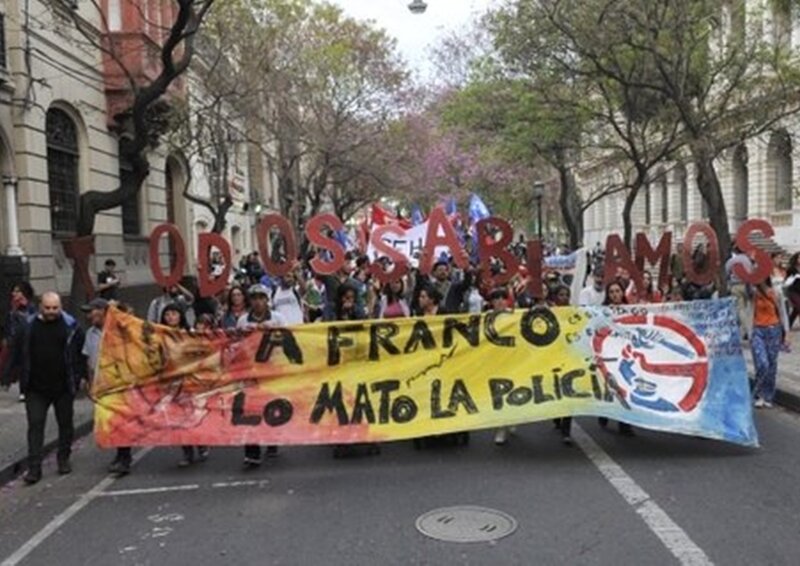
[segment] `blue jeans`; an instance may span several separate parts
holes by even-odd
[[[778,325],[766,327],[754,327],[751,342],[753,360],[756,372],[755,397],[760,398],[768,402],[773,402],[776,389],[777,368],[778,358],[782,337],[782,327]]]

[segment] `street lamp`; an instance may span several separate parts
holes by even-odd
[[[544,183],[536,182],[533,186],[533,196],[536,201],[537,209],[537,220],[538,238],[541,242],[543,236],[542,229],[542,200],[544,195],[545,189]]]
[[[423,0],[412,0],[408,5],[408,9],[414,14],[422,14],[426,11],[427,7],[427,3]]]

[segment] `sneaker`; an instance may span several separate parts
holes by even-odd
[[[116,460],[110,464],[108,470],[109,473],[114,474],[121,476],[129,474],[131,465],[130,461],[124,460]]]
[[[766,406],[766,402],[762,399],[760,398],[756,398],[754,405],[755,408],[763,408]]]
[[[58,461],[57,468],[57,473],[60,475],[67,475],[72,473],[72,468],[69,460]]]
[[[32,485],[38,483],[42,477],[42,473],[41,468],[32,468],[27,470],[27,471],[23,477],[24,482],[28,485]]]
[[[494,439],[494,443],[497,445],[503,445],[507,444],[508,440],[508,428],[502,428],[497,430]]]
[[[262,459],[253,457],[245,457],[244,460],[243,465],[246,470],[259,468],[262,463]]]

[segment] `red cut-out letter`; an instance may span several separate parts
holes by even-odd
[[[344,229],[342,222],[335,215],[328,213],[323,213],[315,216],[309,220],[306,226],[306,235],[310,243],[320,249],[329,251],[333,256],[332,261],[325,261],[318,254],[310,263],[311,267],[317,274],[324,275],[328,275],[336,273],[344,265],[345,259],[345,251],[341,244],[333,238],[325,235],[324,234],[326,228],[335,231],[339,231]]]
[[[435,259],[435,251],[438,246],[444,246],[448,247],[453,257],[456,264],[462,269],[467,269],[469,265],[469,259],[459,242],[457,233],[450,222],[447,218],[443,209],[439,207],[433,210],[429,216],[426,238],[420,269],[423,274],[430,275]],[[442,228],[444,235],[439,237],[439,228]]]
[[[184,272],[186,261],[186,251],[184,241],[177,226],[168,223],[164,223],[155,227],[150,236],[149,241],[149,252],[151,272],[157,284],[162,288],[168,288],[178,284]],[[172,238],[172,243],[175,255],[175,264],[172,268],[169,274],[165,276],[162,271],[159,249],[161,236],[165,234]]]
[[[391,271],[386,271],[377,260],[370,265],[370,272],[372,276],[376,278],[384,285],[398,280],[404,276],[408,271],[408,259],[400,252],[383,241],[384,235],[391,235],[403,237],[406,231],[397,225],[388,224],[380,226],[373,231],[370,238],[370,242],[377,252],[377,258],[388,257],[395,266]]]
[[[527,242],[527,267],[529,280],[527,287],[529,294],[537,299],[544,299],[542,272],[542,260],[543,256],[542,249],[542,245],[540,240],[532,240]]]
[[[198,279],[199,287],[198,289],[200,297],[212,297],[224,290],[227,284],[231,268],[231,251],[230,244],[219,234],[213,233],[201,233],[198,238]],[[222,255],[225,267],[223,273],[212,279],[210,262],[211,250],[212,247],[216,247]]]
[[[718,241],[715,233],[709,224],[705,223],[694,223],[689,226],[684,237],[684,246],[682,259],[686,276],[688,280],[697,285],[708,285],[714,281],[719,269],[720,262]],[[693,257],[693,245],[695,238],[700,234],[705,235],[708,241],[707,250],[707,258],[705,268],[703,272],[699,272],[694,264]]]
[[[672,245],[672,233],[668,231],[663,234],[656,248],[652,248],[648,239],[644,233],[638,233],[636,236],[636,265],[640,272],[644,273],[645,267],[645,261],[649,262],[652,266],[658,264],[659,274],[658,289],[662,289],[668,286],[671,280],[669,270]]]
[[[79,277],[88,300],[94,298],[95,292],[92,278],[89,268],[89,263],[91,256],[95,254],[94,239],[94,235],[78,237],[63,241],[62,246],[66,257],[73,260],[73,268]]]
[[[606,244],[604,268],[604,284],[607,285],[617,278],[620,269],[628,272],[630,278],[633,282],[638,293],[644,293],[644,287],[642,274],[633,261],[628,250],[619,235],[615,234],[610,234],[607,239]]]
[[[737,232],[736,239],[736,245],[742,252],[748,255],[754,254],[755,267],[752,271],[748,271],[743,265],[737,264],[733,266],[734,273],[742,280],[747,283],[755,285],[763,282],[770,276],[772,269],[772,261],[770,255],[765,251],[754,244],[749,240],[748,235],[754,232],[761,232],[765,238],[770,238],[774,235],[774,231],[771,225],[766,221],[762,219],[751,219],[746,221],[742,224]]]
[[[260,257],[265,270],[271,276],[284,276],[292,270],[294,260],[297,259],[298,251],[295,232],[287,219],[279,214],[272,213],[263,216],[257,228],[257,234]],[[273,228],[277,229],[283,239],[286,256],[286,261],[282,262],[273,261],[271,252],[272,248],[270,237]]]
[[[507,248],[513,239],[513,229],[507,221],[497,217],[488,217],[477,222],[476,227],[478,238],[478,257],[485,273],[493,287],[505,284],[516,274],[519,268],[519,261]],[[499,258],[505,266],[505,271],[495,276],[491,275],[491,258]],[[490,226],[500,229],[501,236],[498,241],[488,240],[484,237],[487,233]]]

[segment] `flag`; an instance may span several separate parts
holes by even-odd
[[[411,222],[413,226],[416,226],[424,223],[425,219],[423,214],[418,204],[414,204],[412,208],[411,217]]]
[[[379,225],[395,224],[406,230],[412,226],[411,222],[383,208],[383,207],[376,203],[372,205],[371,216],[371,225]]]
[[[473,193],[470,198],[469,209],[470,227],[474,226],[478,221],[491,216],[489,209],[479,196]]]
[[[478,241],[478,235],[476,227],[477,222],[491,215],[488,208],[479,196],[473,193],[470,198],[469,207],[469,214],[470,230],[472,233],[473,248],[472,257],[472,261],[478,261],[478,256],[477,251],[479,242]]]

